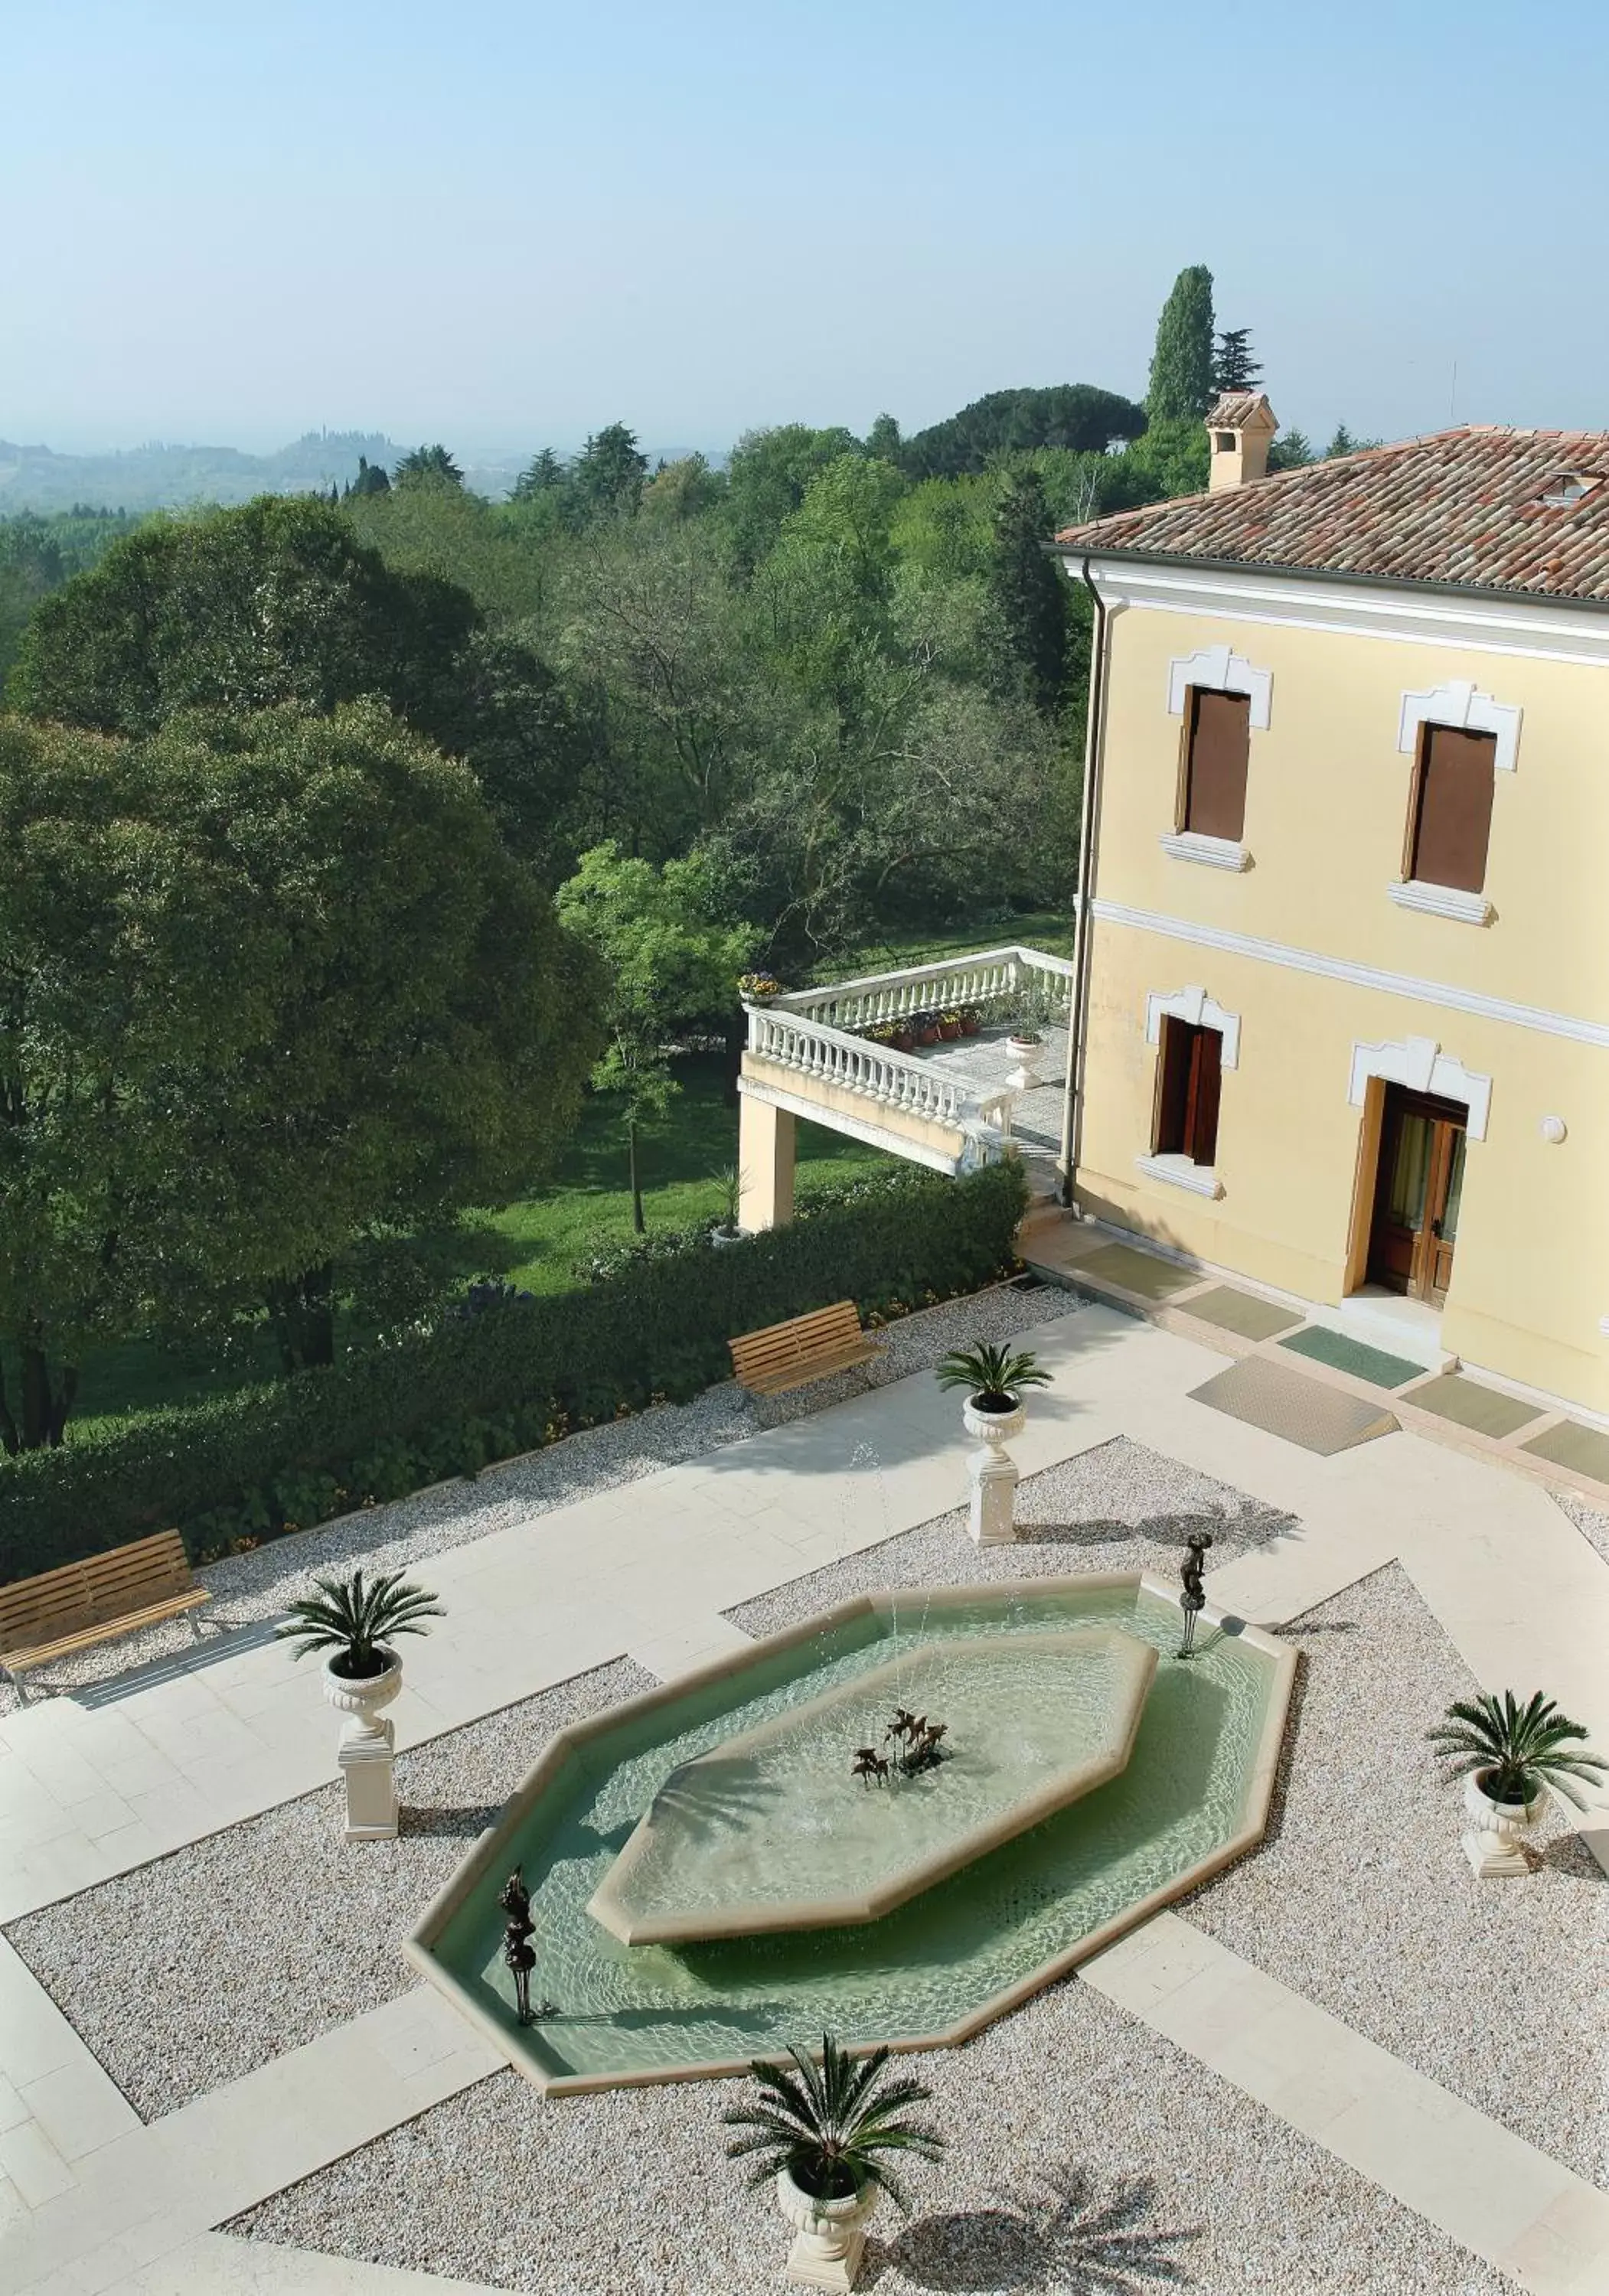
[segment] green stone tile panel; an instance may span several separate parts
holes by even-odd
[[[1186,1312],[1195,1317],[1251,1341],[1261,1341],[1290,1330],[1303,1320],[1299,1313],[1227,1285],[1218,1285],[1189,1300]]]
[[[1428,1382],[1403,1398],[1406,1403],[1498,1440],[1541,1415],[1537,1406],[1524,1403],[1457,1374],[1447,1374]]]
[[[1425,1365],[1367,1344],[1323,1326],[1311,1326],[1279,1341],[1284,1347],[1375,1385],[1395,1390],[1424,1374]]]
[[[1201,1282],[1200,1275],[1162,1259],[1123,1244],[1106,1244],[1071,1266],[1069,1272],[1076,1278],[1086,1275],[1098,1282],[1104,1281],[1137,1296],[1158,1302]]]
[[[1524,1450],[1569,1471],[1609,1485],[1609,1434],[1567,1419],[1556,1426],[1531,1438],[1522,1447]]]

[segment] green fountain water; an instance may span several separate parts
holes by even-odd
[[[422,1967],[492,2030],[521,2067],[549,2085],[593,2086],[726,2069],[829,2029],[849,2043],[948,2039],[1066,1966],[1083,1946],[1256,1834],[1290,1685],[1291,1654],[1263,1636],[1227,1630],[1208,1612],[1196,1655],[1178,1660],[1180,1611],[1162,1588],[1094,1576],[897,1598],[779,1649],[762,1645],[723,1676],[628,1707],[585,1728],[474,1854],[409,1946]],[[1157,1653],[1127,1765],[1109,1781],[869,1922],[668,1944],[623,1944],[587,1907],[673,1772],[893,1662],[988,1635],[1009,1672],[1013,1637],[1019,1640],[1022,1680],[969,1703],[956,1744],[1001,1733],[991,1770],[1043,1767],[1025,1748],[1025,1714],[1058,1691],[1043,1676],[1047,1636],[1095,1624],[1121,1629]],[[517,1862],[530,1890],[538,1962],[532,1990],[557,2010],[523,2030],[516,2023],[496,1892]],[[852,1726],[823,1741],[821,1793],[860,1825],[874,1793],[850,1776]],[[723,1813],[723,1830],[766,1829],[774,1814],[763,1806]],[[948,1779],[940,1767],[904,1808],[940,1810]]]

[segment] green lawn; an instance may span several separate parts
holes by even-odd
[[[445,1289],[488,1275],[538,1293],[569,1289],[572,1265],[597,1237],[628,1238],[632,1222],[625,1136],[614,1108],[598,1100],[588,1103],[551,1187],[499,1210],[468,1215],[455,1226],[415,1240]],[[638,1144],[645,1214],[651,1228],[678,1226],[718,1218],[724,1201],[717,1174],[737,1161],[737,1109],[727,1100],[726,1063],[720,1056],[699,1054],[678,1062],[679,1093],[662,1128]],[[226,1364],[200,1348],[179,1351],[137,1341],[100,1352],[85,1363],[75,1422],[135,1413],[275,1374],[276,1354],[266,1332],[239,1357]],[[797,1139],[800,1165],[841,1173],[884,1167],[888,1158],[843,1136],[800,1121]]]
[[[614,1109],[603,1102],[589,1102],[552,1186],[502,1209],[469,1215],[449,1230],[416,1239],[409,1249],[426,1259],[435,1278],[447,1289],[488,1275],[537,1292],[558,1292],[571,1284],[571,1267],[596,1237],[628,1237],[631,1225],[625,1138]],[[662,1128],[642,1142],[639,1157],[650,1227],[678,1226],[718,1217],[723,1201],[717,1174],[736,1162],[737,1108],[727,1100],[725,1061],[700,1054],[677,1064],[682,1088]],[[199,1347],[180,1350],[136,1341],[102,1351],[84,1365],[76,1421],[131,1414],[276,1374],[276,1352],[265,1331],[227,1361]],[[1071,955],[1071,921],[1056,912],[1014,916],[1008,922],[874,940],[822,971],[824,980],[892,970],[1011,942]],[[884,1156],[841,1136],[801,1121],[797,1133],[800,1165],[842,1172],[882,1167]],[[362,1325],[352,1325],[346,1335],[363,1336]]]

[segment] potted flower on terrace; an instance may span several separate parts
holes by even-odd
[[[761,2093],[757,2102],[727,2111],[724,2122],[747,2132],[727,2144],[728,2158],[755,2157],[749,2182],[756,2186],[774,2180],[779,2210],[797,2233],[789,2259],[788,2278],[800,2284],[848,2290],[853,2286],[864,2244],[866,2226],[883,2191],[902,2209],[906,2202],[888,2156],[902,2152],[935,2161],[944,2150],[944,2137],[926,2125],[902,2117],[909,2107],[929,2101],[931,2091],[909,2076],[889,2077],[887,2046],[858,2062],[829,2035],[823,2035],[821,2066],[798,2046],[790,2047],[792,2069],[756,2061],[749,2068]]]
[[[741,1000],[747,1004],[768,1004],[783,993],[780,981],[766,972],[751,972],[739,975],[736,985]]]
[[[1008,1347],[979,1341],[968,1349],[950,1351],[938,1365],[935,1374],[941,1388],[968,1390],[963,1416],[967,1433],[989,1443],[999,1444],[1020,1432],[1026,1419],[1021,1392],[1027,1387],[1049,1385],[1051,1376],[1030,1351],[1012,1351]]]
[[[1478,1875],[1520,1874],[1529,1871],[1523,1838],[1539,1815],[1548,1786],[1578,1808],[1587,1806],[1577,1783],[1597,1784],[1609,1770],[1609,1762],[1585,1750],[1586,1729],[1560,1714],[1556,1702],[1537,1693],[1522,1707],[1512,1690],[1452,1703],[1443,1722],[1426,1734],[1453,1775],[1465,1775],[1465,1807],[1474,1825],[1464,1837],[1465,1850]]]

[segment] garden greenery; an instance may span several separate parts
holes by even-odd
[[[594,1280],[566,1294],[495,1301],[470,1317],[450,1313],[371,1348],[276,1382],[69,1435],[63,1446],[0,1461],[0,1584],[33,1574],[176,1523],[194,1560],[202,1562],[371,1503],[394,1499],[451,1475],[463,1475],[662,1397],[682,1401],[729,1374],[728,1339],[849,1296],[864,1316],[883,1317],[981,1288],[1014,1266],[1014,1231],[1027,1198],[1020,1169],[1006,1162],[955,1181],[907,1168],[805,1201],[795,1221],[723,1252],[710,1250],[706,1228],[598,1258]]]

